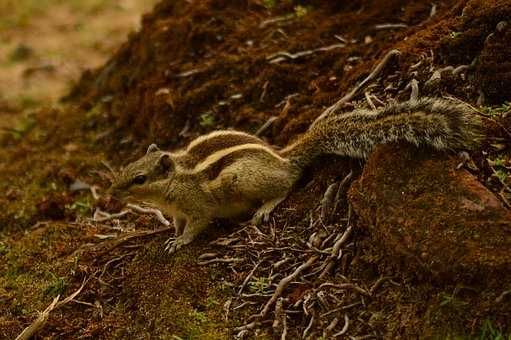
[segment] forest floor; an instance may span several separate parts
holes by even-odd
[[[150,6],[143,1],[22,1],[0,6],[0,48],[0,311],[0,338],[14,338],[54,301],[60,301],[38,331],[38,338],[185,338],[224,339],[236,336],[306,338],[464,338],[501,339],[511,334],[511,260],[502,252],[511,246],[510,194],[511,178],[511,70],[508,59],[511,46],[511,1],[451,0],[440,2],[399,0],[342,2],[302,1],[162,1],[140,21],[139,14]],[[278,149],[304,133],[315,118],[366,78],[387,55],[391,56],[378,73],[338,111],[427,96],[442,97],[471,106],[484,122],[486,137],[478,148],[470,151],[464,170],[456,155],[418,152],[406,145],[380,149],[366,163],[338,157],[323,158],[308,170],[291,195],[272,213],[272,221],[260,227],[223,221],[172,257],[161,246],[172,231],[155,216],[125,207],[104,193],[111,177],[105,163],[117,168],[141,156],[152,141],[164,148],[179,148],[198,135],[220,128],[234,128],[254,133],[270,119],[274,122],[261,135]],[[433,210],[442,201],[451,210],[457,182],[449,178],[463,173],[489,199],[479,204],[461,202],[479,213],[493,209],[484,221],[467,220],[477,213],[448,220],[456,229],[444,234],[424,236],[415,230],[394,242],[393,233],[372,228],[394,210],[386,200],[394,202],[412,185],[422,215],[392,220],[399,231],[410,226],[418,230],[444,211]],[[405,179],[388,195],[364,194],[379,169],[387,170],[377,188],[388,189],[393,179]],[[364,210],[364,198],[384,213],[371,222]],[[335,187],[338,199],[333,206],[325,206],[324,192]],[[437,196],[433,182],[446,176],[450,183]],[[454,254],[464,268],[444,261],[443,254]],[[277,287],[297,270],[297,274],[277,297]],[[125,39],[127,32],[138,27],[138,31]],[[435,228],[451,227],[442,221]]]

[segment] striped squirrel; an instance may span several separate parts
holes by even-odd
[[[378,144],[406,141],[417,146],[427,145],[439,150],[469,149],[475,146],[480,139],[481,125],[478,117],[464,107],[441,99],[424,98],[420,100],[394,104],[375,110],[356,110],[348,113],[330,116],[320,121],[295,142],[280,150],[276,150],[257,137],[238,131],[217,131],[197,138],[183,150],[174,153],[163,151],[153,144],[148,149],[146,155],[120,170],[116,175],[110,190],[124,199],[148,202],[174,218],[175,238],[168,239],[166,249],[171,253],[189,243],[216,218],[232,218],[257,209],[253,217],[253,223],[267,221],[272,210],[284,200],[306,167],[322,154],[332,154],[365,159]]]

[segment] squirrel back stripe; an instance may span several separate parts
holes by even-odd
[[[259,144],[243,144],[221,150],[214,153],[198,164],[196,165],[194,169],[190,171],[190,174],[197,174],[201,173],[205,174],[207,178],[212,179],[216,178],[220,173],[221,171],[241,158],[245,159],[252,158],[263,161],[266,159],[277,159],[283,163],[287,163],[287,161],[281,157],[269,147]]]
[[[173,159],[183,168],[193,168],[208,157],[218,151],[222,151],[228,148],[240,145],[251,144],[257,144],[266,145],[266,143],[257,137],[243,132],[231,130],[220,130],[199,137],[195,139],[184,149],[172,154]]]
[[[404,141],[420,146],[428,145],[438,150],[471,149],[480,142],[482,129],[479,117],[473,112],[464,106],[440,99],[425,98],[421,100],[392,104],[377,110],[356,110],[350,113],[331,116],[319,122],[296,143],[282,150],[280,154],[302,169],[311,164],[316,157],[322,154],[335,154],[358,158],[367,158],[370,153],[377,145],[381,144]]]

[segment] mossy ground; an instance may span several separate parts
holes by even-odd
[[[117,166],[139,156],[150,141],[174,148],[199,134],[217,128],[234,127],[253,132],[273,115],[279,118],[264,137],[274,144],[283,145],[305,130],[314,117],[363,79],[377,60],[390,48],[399,47],[403,53],[399,64],[391,66],[384,76],[395,75],[398,90],[387,94],[381,81],[371,90],[382,99],[409,97],[404,89],[411,76],[407,69],[432,50],[441,55],[440,63],[428,65],[435,68],[459,61],[459,46],[472,42],[475,55],[483,47],[484,38],[501,18],[491,12],[510,13],[508,2],[470,1],[470,17],[483,17],[479,39],[469,40],[478,22],[462,18],[461,12],[467,1],[446,1],[437,5],[437,15],[430,20],[431,2],[363,1],[348,4],[308,1],[304,10],[289,2],[247,2],[215,0],[193,4],[187,1],[162,1],[152,13],[144,17],[141,33],[133,34],[102,68],[84,74],[61,108],[32,110],[55,97],[52,91],[34,99],[28,90],[0,102],[2,137],[0,152],[0,213],[0,310],[0,337],[13,338],[58,294],[67,296],[78,288],[86,277],[93,277],[76,300],[54,312],[40,335],[44,337],[88,338],[232,338],[230,327],[243,323],[248,315],[233,314],[226,322],[223,306],[233,293],[230,283],[241,281],[246,273],[232,273],[220,265],[199,267],[196,260],[202,252],[212,251],[207,242],[229,231],[229,227],[205,236],[172,258],[162,253],[162,244],[169,234],[136,239],[103,253],[113,241],[98,236],[124,234],[116,227],[149,230],[161,227],[152,217],[130,215],[118,223],[93,223],[88,220],[96,207],[113,209],[111,202],[95,201],[89,191],[71,192],[70,185],[77,180],[98,186],[100,195],[108,185],[108,174],[100,161],[108,160]],[[386,334],[410,334],[453,338],[478,336],[494,327],[496,335],[502,327],[490,320],[474,318],[470,289],[402,280],[401,285],[370,305],[374,323]],[[309,211],[315,209],[327,184],[344,176],[349,162],[327,158],[309,171],[293,194],[275,214],[290,223],[307,224]],[[493,177],[488,166],[480,167],[479,178],[497,193],[502,189],[501,180],[509,184],[509,149],[494,149],[489,141],[473,155],[479,166],[488,157],[499,164],[500,178]],[[333,50],[294,61],[270,64],[266,57],[283,49],[296,52],[339,43],[338,36],[351,42],[343,50]],[[455,94],[474,105],[476,101],[476,81],[471,77],[465,81],[447,78],[428,95]],[[353,271],[372,281],[378,271],[378,259],[363,250],[371,247],[366,234],[360,230],[357,241],[361,250]],[[492,120],[509,129],[510,119],[504,102],[484,108]],[[409,27],[390,32],[374,30],[374,24],[405,21]],[[506,131],[488,121],[489,135],[505,139]],[[260,27],[263,20],[287,16],[282,23]],[[7,26],[24,16],[23,8],[10,14]],[[16,49],[16,34],[12,33],[8,51]],[[422,85],[430,76],[426,71],[417,74]],[[31,11],[24,28],[30,34]],[[85,15],[99,16],[101,7]]]

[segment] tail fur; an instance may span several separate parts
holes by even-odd
[[[417,146],[423,146],[428,145],[439,150],[470,149],[478,145],[482,136],[481,122],[478,116],[465,106],[441,99],[433,98],[424,98],[417,101],[411,101],[389,105],[383,108],[375,110],[356,110],[349,113],[330,116],[319,122],[301,138],[298,142],[287,147],[281,151],[281,155],[289,159],[299,167],[303,168],[311,164],[316,157],[322,154],[335,154],[357,158],[366,158],[377,145],[402,141],[406,141]]]

